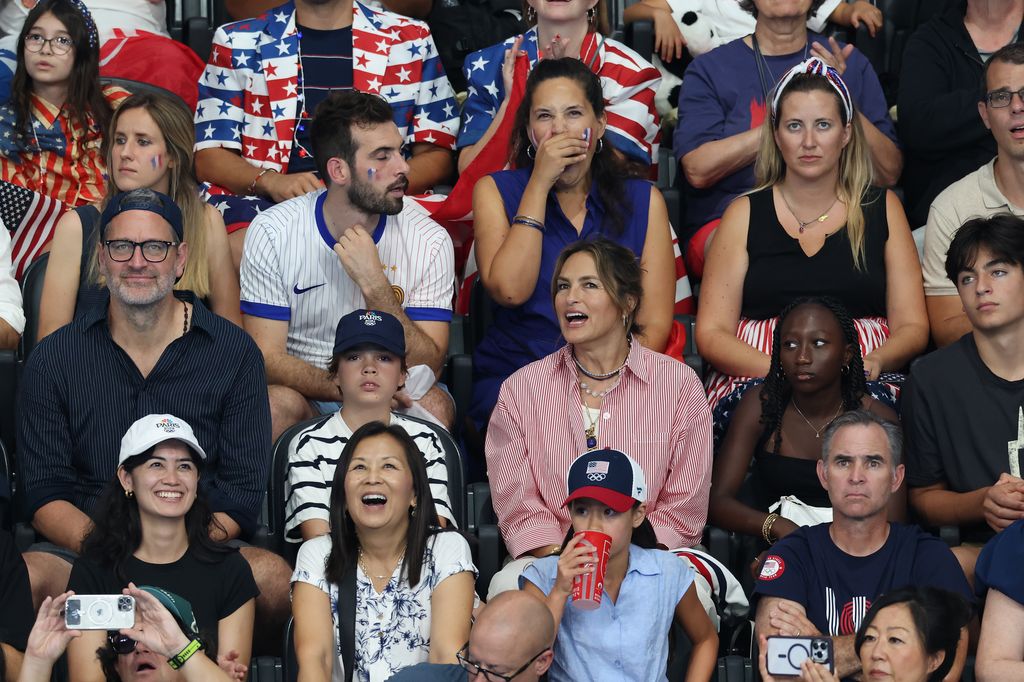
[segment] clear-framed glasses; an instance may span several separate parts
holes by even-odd
[[[489,682],[510,682],[516,677],[522,673],[542,655],[548,651],[551,647],[547,647],[540,651],[514,672],[510,674],[504,674],[489,670],[472,661],[467,657],[469,642],[467,641],[463,647],[457,652],[456,656],[460,666],[470,674],[474,676],[481,675]]]
[[[1003,108],[1008,106],[1011,102],[1014,95],[1017,95],[1024,103],[1024,88],[1017,91],[1002,89],[986,93],[985,98],[989,106],[993,108]]]
[[[174,242],[155,240],[148,240],[141,242],[137,242],[129,240],[107,240],[102,243],[106,246],[110,259],[117,262],[126,262],[132,259],[136,248],[140,248],[144,259],[151,263],[163,262],[166,258],[170,247],[178,245]]]
[[[74,43],[71,37],[66,35],[61,35],[51,38],[45,38],[41,33],[35,32],[31,32],[25,38],[25,48],[30,52],[37,53],[41,51],[44,45],[48,43],[52,52],[57,55],[64,55],[70,52],[74,48]]]

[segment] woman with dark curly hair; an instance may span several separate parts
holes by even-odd
[[[672,323],[675,269],[667,209],[660,192],[648,182],[629,178],[626,169],[606,138],[607,114],[599,80],[580,60],[565,58],[540,61],[530,74],[511,140],[511,159],[515,169],[491,174],[475,184],[473,203],[476,256],[481,282],[494,300],[493,321],[474,353],[474,397],[471,415],[479,427],[486,424],[502,382],[515,371],[556,351],[564,343],[549,292],[555,263],[564,246],[602,236],[630,249],[639,259],[643,272],[643,301],[635,317],[644,330],[638,337],[645,346],[656,351],[664,351]]]
[[[215,522],[199,485],[206,456],[188,423],[171,415],[151,414],[136,421],[122,439],[117,474],[104,493],[93,515],[93,529],[84,539],[81,556],[74,562],[67,588],[81,594],[119,594],[131,583],[152,586],[173,592],[193,604],[196,625],[207,646],[222,653],[216,661],[225,676],[211,675],[203,679],[245,679],[251,650],[257,588],[248,564],[237,550],[210,539],[210,528]],[[68,658],[72,682],[104,680],[99,653],[108,637],[104,630],[89,630],[69,643]],[[135,650],[133,646],[123,646],[125,656]]]
[[[895,423],[899,419],[894,411],[868,394],[856,329],[847,310],[833,298],[806,297],[795,300],[782,312],[774,331],[770,369],[762,385],[747,391],[740,400],[713,468],[709,508],[709,523],[727,530],[764,539],[767,544],[786,536],[799,526],[792,520],[767,511],[771,505],[787,495],[815,507],[830,507],[829,498],[818,479],[816,467],[821,457],[821,435],[831,422],[845,411],[865,408]],[[741,488],[754,460],[749,499],[741,500]],[[897,511],[902,514],[905,496],[895,495],[890,517]]]

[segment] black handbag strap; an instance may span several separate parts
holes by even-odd
[[[354,561],[342,578],[341,582],[338,587],[338,629],[339,641],[344,669],[344,682],[352,682],[354,675],[355,659],[354,655],[355,643],[355,637],[354,633],[356,608],[356,565]]]

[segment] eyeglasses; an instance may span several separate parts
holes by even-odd
[[[461,667],[471,675],[483,675],[488,682],[509,682],[522,673],[542,655],[548,651],[551,647],[547,647],[536,654],[516,671],[508,675],[489,670],[474,662],[467,658],[469,642],[467,641],[463,647],[457,652],[456,657]]]
[[[36,53],[40,52],[45,44],[49,44],[51,51],[57,55],[64,55],[70,52],[74,46],[74,42],[69,36],[63,35],[57,36],[53,38],[45,38],[41,33],[30,33],[25,38],[25,49],[31,52]]]
[[[108,641],[113,651],[118,655],[126,655],[131,653],[136,649],[137,641],[133,639],[117,632],[108,632]]]
[[[145,260],[151,263],[163,262],[166,258],[170,247],[179,245],[174,242],[155,240],[148,240],[141,242],[137,242],[129,240],[107,240],[102,243],[106,246],[110,258],[117,262],[127,262],[133,258],[136,248],[139,247]]]
[[[1024,88],[1017,91],[1012,91],[1003,89],[990,92],[984,96],[989,106],[993,108],[1001,108],[1006,107],[1011,103],[1012,99],[1015,94],[1024,102]]]

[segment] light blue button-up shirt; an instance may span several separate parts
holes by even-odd
[[[552,682],[588,680],[595,682],[663,682],[666,678],[668,651],[668,635],[677,605],[694,580],[694,568],[668,551],[643,549],[631,544],[627,572],[615,603],[606,597],[595,611],[578,610],[569,604],[564,611],[554,649],[554,662],[548,674]],[[528,567],[520,578],[521,585],[528,580],[548,595],[556,579],[558,557],[544,557]]]

